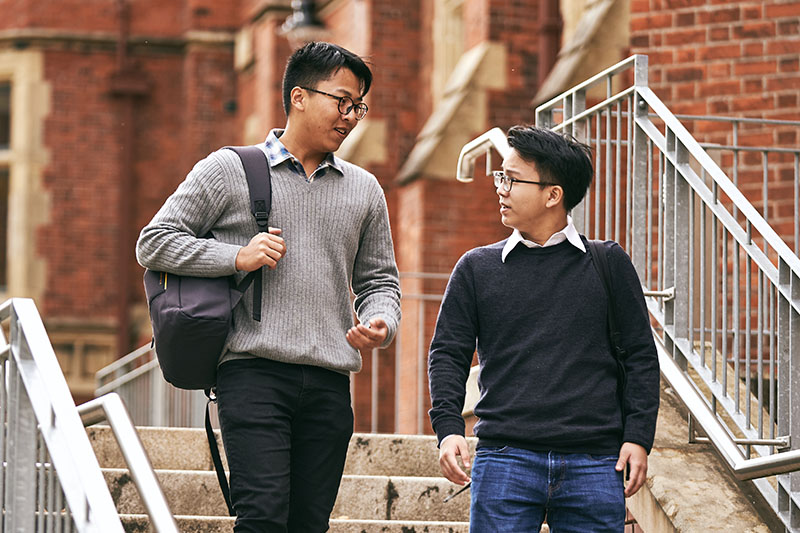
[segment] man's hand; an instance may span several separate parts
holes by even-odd
[[[346,333],[346,337],[350,345],[359,350],[369,350],[381,346],[386,339],[388,334],[388,327],[382,318],[374,318],[369,321],[368,327],[363,324],[359,324],[349,329]]]
[[[468,445],[464,436],[453,434],[444,438],[440,446],[439,463],[442,473],[449,481],[462,486],[471,481],[465,470],[470,468],[470,454]],[[457,456],[460,456],[464,469],[460,467],[457,460]]]
[[[620,450],[619,458],[615,467],[616,471],[623,471],[628,464],[630,475],[624,490],[625,497],[629,497],[635,494],[646,481],[647,469],[647,452],[642,446],[628,442],[624,442]]]
[[[267,266],[270,269],[275,269],[277,263],[285,254],[286,250],[286,246],[283,238],[279,236],[282,231],[277,228],[270,228],[268,233],[261,232],[255,235],[245,247],[241,248],[237,254],[235,264],[237,270],[250,272],[254,271],[263,266]]]

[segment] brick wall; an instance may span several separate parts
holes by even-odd
[[[631,52],[649,54],[650,85],[674,113],[790,120],[800,120],[800,0],[739,1],[721,0],[633,0],[631,4]],[[768,220],[789,243],[793,246],[793,156],[768,153],[767,158]],[[739,144],[743,146],[796,148],[800,143],[797,126],[743,124],[737,128]],[[761,152],[739,153],[736,170],[741,190],[759,211],[763,211],[764,156]],[[727,145],[733,143],[733,128],[731,124],[703,121],[683,121],[699,141]],[[723,152],[719,157],[722,168],[731,176],[734,165],[733,154]]]
[[[109,54],[77,54],[67,51],[52,51],[46,55],[45,75],[52,83],[52,109],[45,126],[45,142],[50,152],[50,163],[45,171],[44,184],[51,197],[50,223],[39,230],[37,246],[38,253],[47,258],[47,282],[42,312],[50,317],[68,314],[95,320],[113,313],[117,281],[109,264],[115,257],[115,236],[120,233],[116,213],[118,185],[113,178],[118,174],[119,146],[117,115],[114,102],[107,93],[109,76],[114,69],[114,56]]]
[[[185,47],[156,40],[160,37],[179,37],[188,29],[233,29],[238,13],[232,9],[237,2],[219,2],[204,8],[199,1],[170,3],[139,1],[131,3],[131,32],[136,40],[154,39],[152,43],[132,45],[128,53],[139,77],[147,81],[147,94],[136,98],[133,129],[133,216],[129,227],[120,228],[118,207],[121,191],[123,130],[126,126],[121,99],[111,93],[111,77],[117,69],[115,33],[119,29],[116,2],[108,1],[66,3],[55,10],[36,2],[21,2],[13,20],[3,17],[2,25],[62,31],[66,37],[47,42],[29,41],[25,44],[43,49],[45,60],[45,76],[51,87],[51,109],[45,123],[45,141],[50,157],[43,179],[50,196],[49,221],[38,229],[36,248],[47,264],[45,298],[39,303],[48,321],[80,317],[85,322],[106,323],[115,317],[115,306],[121,291],[129,290],[133,305],[142,305],[141,268],[135,267],[129,280],[121,280],[116,271],[117,243],[121,238],[131,242],[198,159],[222,145],[235,142],[234,120],[236,84],[232,71],[232,46],[193,44]],[[96,41],[88,32],[107,31],[108,41]],[[213,24],[195,21],[215,15]],[[130,261],[136,263],[131,246]],[[123,352],[133,345],[119,348]]]
[[[650,55],[650,85],[660,97],[670,104],[674,112],[701,114],[743,114],[768,118],[800,118],[797,96],[800,79],[798,56],[800,49],[800,2],[780,0],[751,1],[691,0],[673,1],[651,0],[633,0],[631,4],[631,52]]]

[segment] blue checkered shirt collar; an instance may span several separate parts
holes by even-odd
[[[263,147],[271,168],[283,163],[288,160],[289,162],[288,167],[309,181],[313,180],[320,170],[329,167],[333,168],[341,174],[343,173],[335,157],[332,153],[328,153],[317,169],[313,169],[313,172],[309,176],[303,175],[302,166],[298,160],[290,153],[278,138],[284,133],[284,129],[274,129],[269,132]]]

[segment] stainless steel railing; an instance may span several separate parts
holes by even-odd
[[[178,533],[177,524],[167,504],[166,498],[142,443],[121,397],[115,393],[109,393],[81,405],[77,408],[85,427],[107,421],[110,427],[149,517],[152,529],[159,533]]]
[[[0,497],[3,507],[0,517],[0,531],[38,532],[123,533],[122,524],[83,425],[106,417],[114,431],[145,505],[155,531],[162,533],[177,533],[177,528],[151,466],[123,404],[117,395],[108,395],[76,408],[33,300],[14,298],[0,305],[0,323],[8,322],[9,339],[0,331],[0,460],[7,468],[0,470]]]
[[[97,372],[96,377],[97,387],[95,393],[98,397],[115,391],[122,398],[135,425],[140,426],[184,427],[203,427],[205,410],[207,399],[202,390],[189,391],[175,388],[164,380],[154,352],[148,344],[121,358]],[[216,404],[211,404],[212,421],[216,424]]]
[[[0,305],[0,322],[9,321],[9,339],[0,331],[0,425],[0,460],[7,465],[0,475],[3,512],[0,518],[4,531],[34,531],[123,532],[122,525],[68,388],[33,301],[28,299],[11,299]]]

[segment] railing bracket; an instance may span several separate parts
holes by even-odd
[[[790,436],[778,436],[780,437],[755,439],[743,438],[736,438],[732,437],[731,440],[738,445],[755,446],[773,446],[780,450],[788,450],[791,446],[791,440]],[[693,416],[689,415],[688,423],[689,435],[688,442],[691,444],[707,444],[712,442],[707,436],[699,436],[694,427]]]
[[[643,291],[645,297],[661,298],[665,301],[669,301],[675,299],[675,290],[674,286],[663,290],[647,290]]]

